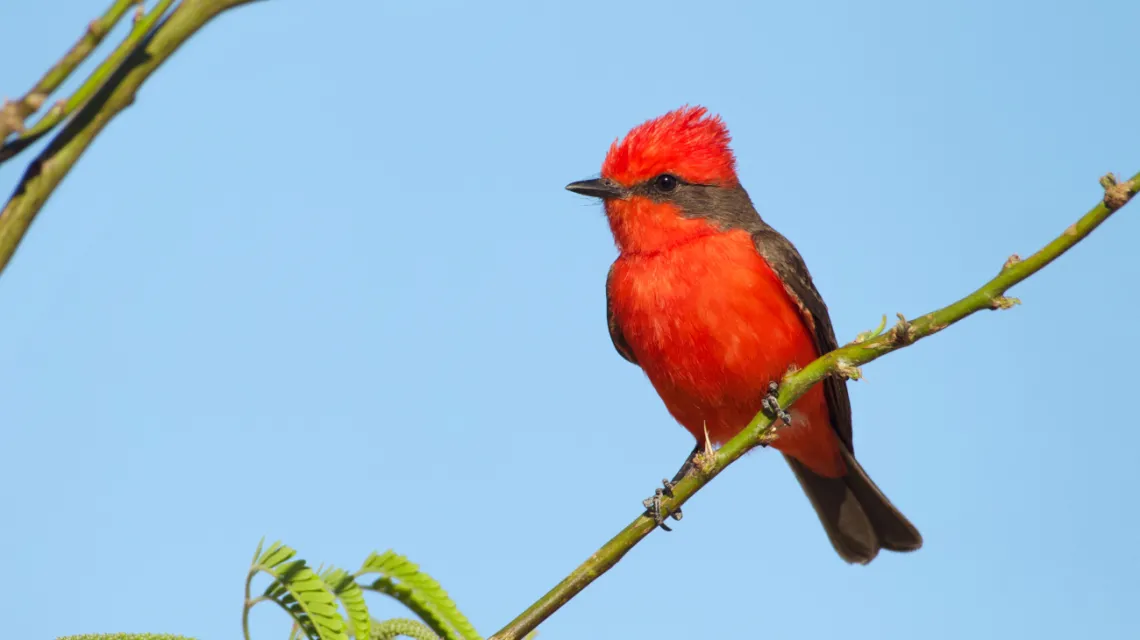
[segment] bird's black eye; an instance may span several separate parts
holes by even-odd
[[[671,192],[678,186],[678,179],[670,174],[661,174],[655,178],[654,185],[658,191],[665,192]]]

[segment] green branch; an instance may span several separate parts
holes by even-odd
[[[60,101],[29,129],[0,148],[0,164],[15,156],[50,132],[61,122],[85,104],[103,86],[129,55],[135,51],[143,39],[151,34],[154,27],[173,5],[174,0],[160,0],[153,9],[143,13],[141,3],[133,25],[128,35],[86,79],[68,99]]]
[[[18,100],[6,100],[0,110],[0,144],[13,132],[23,133],[25,120],[37,111],[55,91],[101,42],[132,5],[140,4],[140,0],[115,0],[102,16],[90,22],[84,34],[61,59],[40,80],[30,91]]]
[[[800,371],[788,374],[781,383],[779,399],[781,407],[788,407],[814,385],[830,375],[856,379],[861,375],[858,367],[940,331],[980,310],[1009,308],[1019,301],[1003,296],[1007,290],[1034,274],[1086,237],[1115,211],[1126,204],[1140,189],[1140,173],[1122,184],[1109,174],[1100,181],[1106,192],[1104,200],[1037,253],[1023,260],[1014,255],[1007,261],[997,276],[969,295],[948,306],[908,322],[900,315],[900,322],[884,334],[881,329],[863,334],[852,343],[822,356]],[[611,539],[560,583],[488,640],[519,640],[612,567],[655,528],[654,520],[643,514]],[[728,466],[749,451],[769,441],[774,432],[771,419],[759,412],[742,431],[713,454],[704,456],[689,474],[674,486],[671,498],[663,497],[662,508],[665,513],[678,513],[683,504]]]
[[[106,64],[107,78],[100,81],[75,115],[31,163],[8,201],[0,212],[0,273],[5,269],[35,217],[53,192],[95,138],[112,119],[133,103],[139,87],[188,39],[219,13],[254,0],[182,0],[166,18],[160,19],[172,0],[164,0],[137,24],[128,40],[135,38],[127,49],[120,47],[115,53],[122,51],[122,61],[112,66]],[[159,24],[145,30],[140,27],[150,18]]]

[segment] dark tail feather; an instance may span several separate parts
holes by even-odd
[[[880,549],[895,551],[911,551],[922,547],[922,537],[918,531],[890,502],[869,477],[851,453],[844,448],[843,454],[849,473],[841,478],[829,478],[818,475],[791,457],[785,457],[816,511],[836,551],[846,562],[865,564],[874,559]]]

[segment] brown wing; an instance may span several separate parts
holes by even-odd
[[[832,376],[822,381],[833,427],[847,447],[843,454],[849,472],[841,478],[830,478],[819,475],[802,463],[790,457],[785,457],[810,500],[833,546],[845,561],[865,564],[874,559],[880,549],[910,551],[922,547],[922,535],[877,487],[853,455],[850,400],[844,379]],[[806,323],[813,332],[817,349],[821,355],[838,347],[826,306],[814,285],[802,258],[790,242],[766,224],[753,233],[754,244],[761,255],[782,279],[789,294],[800,307]]]
[[[752,232],[754,244],[759,253],[782,280],[789,294],[799,305],[807,325],[813,332],[818,353],[822,355],[836,349],[838,345],[826,305],[815,287],[803,258],[788,240],[765,223],[761,229]],[[845,379],[830,375],[822,382],[833,426],[849,450],[853,454],[851,406]]]
[[[629,345],[628,345],[613,313],[612,302],[610,292],[610,283],[613,271],[612,264],[606,278],[606,302],[607,322],[611,339],[616,350],[622,357],[631,363],[638,364]]]

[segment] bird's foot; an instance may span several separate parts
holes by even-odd
[[[667,531],[673,531],[668,525],[664,524],[664,520],[669,517],[679,521],[683,516],[681,509],[677,508],[667,513],[662,504],[664,498],[673,498],[673,487],[688,475],[693,468],[699,464],[700,456],[712,453],[711,442],[708,438],[706,428],[706,439],[704,445],[698,443],[694,448],[678,471],[671,480],[662,480],[662,488],[656,489],[654,495],[641,502],[646,509],[646,515],[652,518],[656,525]]]
[[[664,497],[673,498],[673,492],[674,482],[667,480],[662,480],[663,487],[655,490],[654,495],[641,502],[646,509],[646,515],[653,518],[656,526],[659,526],[666,531],[673,531],[664,521],[667,517],[671,517],[675,520],[681,520],[683,516],[680,507],[668,513],[663,507],[662,502]]]
[[[785,426],[792,424],[790,414],[781,407],[778,399],[779,383],[775,381],[769,382],[768,392],[762,401],[762,407],[766,415],[773,420],[782,420]]]

